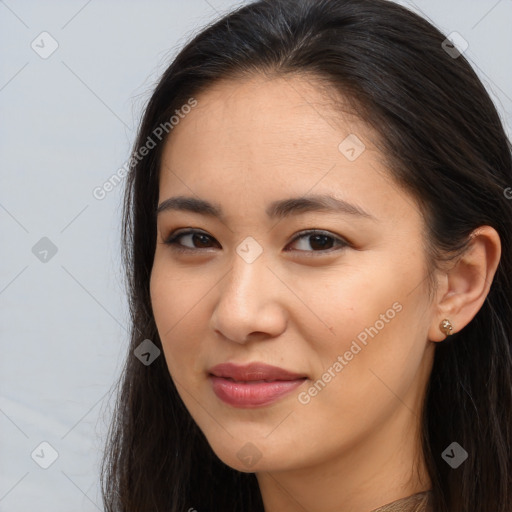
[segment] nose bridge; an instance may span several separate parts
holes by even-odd
[[[261,252],[255,256],[255,246],[248,241],[248,245],[240,244],[232,258],[231,269],[219,285],[219,295],[212,319],[214,329],[233,341],[243,342],[252,332],[262,332],[273,336],[278,335],[285,325],[285,320],[283,312],[275,300],[275,288],[270,281],[275,277],[267,267],[267,260]],[[244,248],[249,250],[244,251],[238,252]]]
[[[231,270],[226,277],[222,291],[221,299],[229,302],[231,308],[247,308],[249,313],[250,308],[258,307],[257,303],[265,300],[264,293],[263,284],[267,279],[270,272],[266,265],[266,260],[261,254],[255,258],[245,258],[239,254],[239,248],[237,248],[237,254],[234,254],[231,266]]]

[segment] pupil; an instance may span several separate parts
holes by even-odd
[[[326,249],[326,245],[329,245],[329,241],[333,242],[331,241],[329,236],[323,235],[313,235],[309,237],[311,238],[309,239],[323,240],[323,244],[321,241],[318,245],[317,243],[319,249],[321,250]],[[312,248],[315,248],[315,243],[317,242],[310,242]]]
[[[193,235],[193,239],[195,245],[196,242],[198,245],[207,245],[208,241],[208,237],[206,235],[202,234],[197,234],[197,233]]]

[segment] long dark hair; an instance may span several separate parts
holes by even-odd
[[[510,512],[512,500],[512,246],[512,203],[506,192],[512,185],[511,146],[493,102],[463,54],[457,57],[443,42],[447,37],[421,17],[387,0],[261,0],[241,7],[203,29],[184,47],[164,73],[146,107],[133,152],[132,165],[127,178],[124,211],[124,254],[128,280],[132,325],[131,339],[101,469],[104,505],[107,512],[177,511],[263,512],[262,501],[255,474],[236,471],[220,461],[182,403],[170,376],[163,356],[146,366],[134,355],[134,349],[146,338],[162,349],[152,312],[148,285],[155,251],[159,169],[163,144],[172,133],[171,116],[217,81],[261,74],[286,77],[299,74],[316,78],[350,99],[358,115],[377,130],[391,174],[419,201],[428,227],[427,246],[433,263],[444,254],[455,254],[466,247],[470,233],[479,226],[490,225],[501,235],[502,255],[491,289],[480,311],[464,329],[436,347],[434,363],[426,395],[422,428],[424,457],[431,477],[435,512]],[[469,453],[466,462],[453,470],[440,455],[454,441]],[[156,145],[141,159],[141,150],[151,138]]]

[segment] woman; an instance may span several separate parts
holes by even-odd
[[[107,511],[382,512],[509,512],[512,501],[511,223],[512,205],[506,193],[512,183],[511,147],[492,101],[466,60],[434,26],[404,8],[383,0],[277,0],[249,3],[208,27],[187,44],[164,73],[147,106],[134,149],[125,202],[125,250],[133,325],[131,343],[103,465],[104,501]]]

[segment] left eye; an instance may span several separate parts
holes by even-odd
[[[315,250],[313,252],[326,251],[332,249],[336,244],[341,247],[345,247],[349,245],[346,241],[338,237],[332,236],[323,232],[312,230],[298,235],[292,242],[292,243],[303,240],[302,246],[303,248],[298,250],[311,252],[307,247],[308,245]]]
[[[316,230],[312,230],[301,233],[293,239],[290,245],[297,242],[303,247],[298,249],[301,252],[327,252],[337,245],[342,249],[350,244],[341,238]],[[184,252],[189,251],[193,252],[202,249],[210,249],[209,243],[213,242],[219,246],[213,237],[197,230],[188,230],[188,231],[173,233],[166,239],[164,243],[173,247],[175,250]],[[180,243],[181,239],[188,239],[191,246]],[[200,247],[194,247],[195,243]]]

